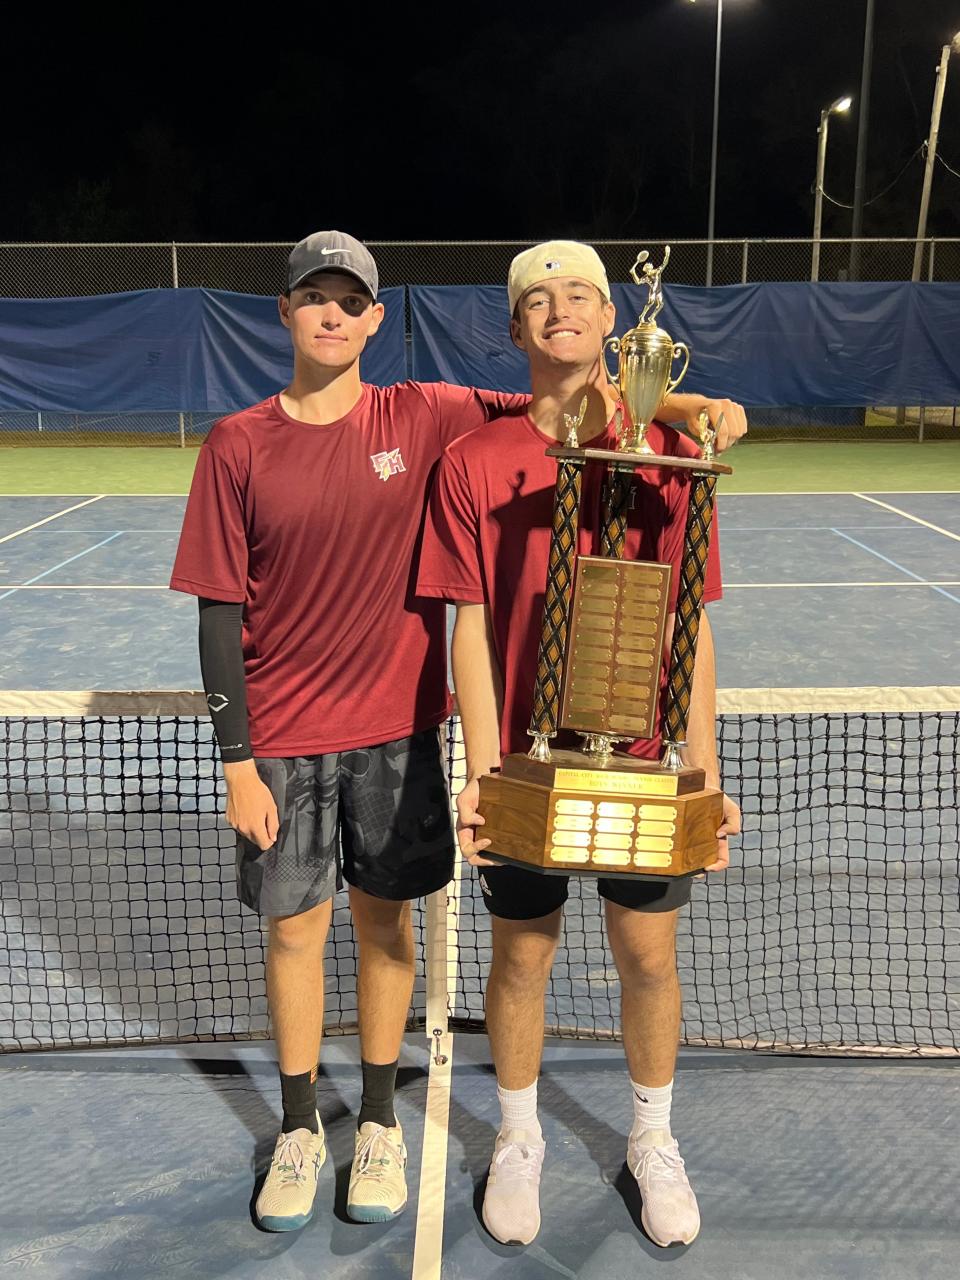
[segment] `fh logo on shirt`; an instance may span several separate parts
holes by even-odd
[[[384,483],[392,476],[405,472],[406,468],[403,462],[400,448],[371,455],[371,461],[375,472]]]

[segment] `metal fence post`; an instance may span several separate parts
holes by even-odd
[[[172,280],[174,289],[178,289],[179,285],[178,270],[178,259],[176,242],[171,242],[172,268]],[[185,420],[182,408],[178,413],[179,429],[179,446],[181,449],[185,448]]]
[[[746,284],[748,281],[748,258],[749,242],[745,239],[742,246],[741,284]]]

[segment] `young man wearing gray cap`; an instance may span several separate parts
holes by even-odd
[[[461,432],[523,404],[523,398],[438,385],[367,386],[360,381],[359,356],[383,320],[375,260],[358,240],[336,231],[313,234],[293,249],[279,317],[291,333],[294,379],[279,395],[216,423],[199,453],[171,586],[200,597],[200,663],[222,757],[228,792],[227,820],[238,830],[238,881],[242,901],[269,919],[266,984],[281,1076],[283,1123],[271,1167],[256,1206],[261,1225],[271,1230],[294,1230],[310,1219],[324,1147],[314,1088],[323,1017],[323,953],[339,871],[347,882],[359,953],[358,993],[363,1091],[347,1210],[356,1221],[382,1221],[400,1212],[406,1200],[404,1144],[393,1106],[397,1061],[413,987],[414,959],[410,901],[445,886],[452,873],[454,845],[438,727],[449,713],[443,604],[413,600],[409,584],[429,478],[444,446]]]
[[[615,314],[603,265],[592,247],[563,241],[533,247],[513,260],[508,285],[511,337],[529,358],[533,396],[526,414],[498,419],[447,448],[433,487],[419,568],[418,594],[458,605],[453,645],[454,678],[464,733],[468,782],[458,801],[461,851],[481,871],[480,886],[492,920],[493,958],[486,989],[487,1026],[497,1074],[502,1117],[484,1198],[483,1219],[490,1232],[503,1243],[530,1243],[540,1229],[539,1182],[545,1147],[537,1114],[537,1082],[543,1046],[545,992],[559,937],[568,880],[484,860],[483,819],[476,813],[481,775],[499,767],[502,753],[527,751],[552,521],[556,463],[545,451],[566,436],[565,414],[576,414],[586,391],[589,406],[578,433],[581,444],[614,449],[622,410],[602,364],[602,343],[614,328]],[[675,948],[677,911],[690,899],[690,881],[598,880],[614,959],[621,977],[623,1039],[630,1072],[634,1122],[628,1143],[628,1163],[641,1188],[644,1229],[660,1245],[692,1241],[699,1229],[699,1210],[670,1127],[670,1106],[680,1024],[680,997]],[[674,609],[689,494],[683,471],[639,471],[634,478],[635,507],[629,511],[625,557],[671,563]],[[687,761],[705,768],[708,785],[718,785],[713,646],[706,614],[701,625],[689,720]],[[579,553],[599,554],[602,463],[587,463],[582,478]],[[697,455],[692,442],[654,421],[647,437],[659,455]],[[727,837],[740,829],[738,807],[726,797],[713,872],[728,865]],[[710,602],[721,595],[716,536],[712,537],[703,599]],[[631,753],[654,759],[659,754],[659,737],[632,743]]]
[[[287,291],[278,304],[295,353],[293,380],[282,393],[216,424],[200,452],[171,586],[199,596],[201,666],[228,784],[227,820],[238,830],[238,879],[242,901],[268,918],[267,993],[281,1076],[283,1126],[256,1210],[263,1227],[294,1230],[310,1219],[324,1143],[316,1107],[316,1064],[322,1029],[323,953],[337,880],[339,847],[359,949],[358,997],[363,1093],[346,1211],[357,1221],[381,1221],[399,1212],[406,1202],[405,1149],[393,1105],[397,1061],[415,976],[410,901],[444,886],[451,876],[454,847],[437,727],[448,714],[444,604],[413,598],[410,582],[429,479],[445,445],[491,418],[523,410],[527,398],[412,381],[383,389],[360,382],[359,356],[382,322],[376,264],[364,245],[340,232],[319,232],[298,244],[290,255]],[[694,397],[684,397],[677,411],[692,414]]]

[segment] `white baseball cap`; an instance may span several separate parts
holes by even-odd
[[[571,241],[554,240],[537,245],[518,254],[511,263],[508,278],[508,291],[509,309],[512,317],[520,297],[529,289],[547,279],[559,277],[577,277],[596,286],[606,301],[610,301],[610,289],[604,265],[596,251],[587,244]]]

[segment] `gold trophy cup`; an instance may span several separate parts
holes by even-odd
[[[674,390],[686,375],[691,353],[685,344],[676,342],[656,324],[656,319],[663,305],[661,277],[670,257],[670,247],[666,245],[663,262],[655,269],[646,250],[639,253],[630,273],[636,285],[647,284],[649,297],[640,314],[637,325],[620,338],[610,337],[603,347],[619,355],[617,377],[611,377],[629,414],[621,447],[630,452],[650,456],[654,452],[646,440],[646,430],[665,396]],[[679,375],[670,378],[674,360],[681,355],[685,357]],[[637,275],[637,267],[642,264],[643,280]]]
[[[722,792],[705,786],[704,770],[682,763],[717,476],[732,469],[713,460],[714,433],[702,414],[700,458],[657,456],[643,436],[665,394],[678,384],[689,362],[689,350],[656,327],[655,318],[662,306],[661,273],[669,257],[669,247],[660,268],[645,265],[641,282],[635,268],[649,256],[641,252],[630,274],[650,291],[637,328],[607,343],[621,355],[617,386],[631,422],[613,450],[581,447],[577,438],[587,401],[568,418],[566,443],[547,450],[558,462],[549,563],[528,754],[508,754],[499,772],[481,777],[478,809],[485,819],[481,834],[492,842],[483,856],[549,874],[672,877],[694,874],[716,859],[716,832],[722,817]],[[638,468],[677,468],[690,474],[690,495],[672,640],[663,727],[664,755],[658,763],[615,750],[615,743],[653,735],[660,690],[672,566],[622,560],[631,492]],[[602,497],[601,556],[577,556],[582,471],[591,459],[608,468]],[[560,728],[579,732],[583,745],[579,750],[550,747]],[[680,376],[670,381],[672,362],[679,353],[687,356]]]

